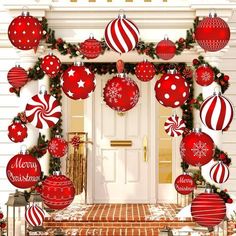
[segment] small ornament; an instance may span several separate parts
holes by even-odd
[[[210,172],[210,176],[213,181],[217,183],[221,183],[220,184],[224,183],[228,180],[229,176],[229,170],[228,166],[221,161],[217,163],[212,166]]]
[[[206,65],[201,65],[203,66],[198,67],[195,72],[195,77],[197,84],[201,85],[202,86],[207,86],[211,84],[214,80],[214,72],[211,67],[210,67]]]
[[[42,26],[38,19],[34,17],[29,15],[29,12],[22,12],[22,15],[19,16],[13,19],[13,20],[10,24],[8,30],[8,36],[13,46],[14,46],[19,49],[24,50],[28,50],[37,48],[41,39],[43,34],[42,31]]]
[[[146,59],[145,61],[141,62],[139,62],[135,68],[135,74],[138,79],[145,82],[148,81],[152,80],[154,77],[156,73],[156,71],[155,67],[152,63],[147,61]]]
[[[101,54],[102,50],[101,42],[95,39],[94,38],[92,34],[89,38],[90,39],[86,39],[84,42],[80,43],[80,51],[83,55],[85,57],[89,59],[93,59],[98,57]]]
[[[134,49],[138,42],[140,36],[139,31],[137,27],[131,20],[127,19],[125,15],[124,14],[120,14],[117,18],[111,21],[110,22],[106,27],[105,32],[105,41],[108,47],[113,50],[119,53],[126,53]]]
[[[156,82],[155,86],[156,98],[159,103],[164,106],[169,107],[174,107],[172,108],[178,107],[184,104],[188,98],[189,96],[189,86],[188,84],[183,77],[179,74],[177,74],[175,70],[171,71],[168,71],[168,73],[162,75],[162,77]]]
[[[116,66],[118,74],[125,72],[124,71],[124,61],[120,59],[116,62]]]
[[[73,138],[72,136],[71,143],[74,148],[78,148],[81,142],[80,137],[77,135],[76,134]]]
[[[46,205],[51,209],[56,210],[60,210],[65,208],[69,206],[73,200],[75,195],[75,189],[71,180],[67,177],[58,173],[59,172],[55,172],[54,174],[48,177],[43,181],[42,186],[42,191],[41,195],[45,204]]]
[[[158,57],[164,60],[169,60],[175,56],[176,51],[176,47],[174,43],[170,40],[168,38],[164,38],[166,39],[160,41],[156,46],[156,53]]]
[[[41,63],[41,67],[45,74],[46,74],[51,78],[55,77],[59,72],[60,71],[61,63],[61,62],[58,57],[57,57],[51,53],[52,54],[47,55],[43,58]]]
[[[19,121],[17,119],[16,121],[12,121],[14,122],[8,127],[8,136],[11,141],[16,143],[21,142],[25,141],[24,140],[28,135],[27,131],[27,127]]]
[[[205,51],[209,51],[213,52],[218,51],[224,48],[227,44],[230,38],[230,30],[228,24],[221,18],[214,14],[214,18],[210,13],[209,17],[205,17],[202,21],[200,21],[196,28],[195,37],[200,47],[204,49]]]
[[[68,144],[67,143],[63,138],[59,137],[55,137],[51,139],[48,144],[48,150],[51,155],[55,158],[60,158],[64,156],[67,152],[68,148]]]
[[[177,177],[175,181],[175,188],[177,192],[183,195],[186,195],[191,193],[195,188],[196,187],[193,179],[191,176],[185,173],[186,174],[182,174]]]
[[[17,89],[22,87],[27,83],[28,79],[28,75],[25,69],[17,65],[9,70],[7,76],[8,81],[10,85]]]
[[[89,97],[91,93],[95,90],[96,84],[95,75],[87,68],[81,63],[79,64],[81,65],[75,65],[71,66],[63,73],[62,78],[62,89],[66,95],[70,98],[75,100],[80,99],[85,99]]]
[[[194,199],[193,200],[191,206],[191,213],[194,221],[200,225],[204,227],[209,227],[207,228],[213,227],[217,225],[225,218],[226,214],[226,207],[225,203],[221,197],[217,194],[213,193],[201,193]]]
[[[172,115],[174,116],[169,117],[166,121],[164,125],[165,132],[170,136],[175,137],[179,136],[183,134],[186,127],[185,123],[184,122],[181,118],[176,115]]]
[[[44,213],[43,209],[42,209],[38,206],[34,204],[28,208],[25,213],[25,218],[28,223],[29,224],[34,227],[41,226],[43,223],[45,217],[45,213]]]
[[[214,93],[213,96],[208,97],[201,105],[200,110],[200,116],[201,120],[205,126],[206,126],[210,129],[215,130],[223,130],[227,127],[229,126],[232,121],[233,117],[233,107],[230,101],[224,96],[219,93],[218,94]]]
[[[119,112],[123,112],[127,111],[131,109],[138,103],[139,97],[139,89],[135,81],[128,77],[124,74],[118,74],[118,75],[107,81],[103,93],[104,100],[109,107],[114,110]]]
[[[61,107],[58,101],[52,96],[43,92],[40,92],[39,94],[32,97],[27,104],[25,110],[27,121],[34,125],[36,128],[43,129],[50,128],[54,126],[59,120],[61,116]]]
[[[215,146],[213,141],[211,137],[205,133],[200,131],[202,130],[200,129],[194,129],[191,133],[187,134],[182,140],[180,146],[180,152],[182,159],[190,165],[197,166],[199,167],[204,165],[211,161],[213,157],[215,149]]]

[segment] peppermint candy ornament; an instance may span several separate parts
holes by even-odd
[[[125,53],[130,51],[133,50],[138,42],[140,36],[139,31],[137,27],[131,20],[127,19],[125,15],[120,14],[117,18],[111,21],[110,22],[106,27],[105,32],[105,41],[108,47],[113,50],[119,53]]]
[[[51,78],[55,77],[58,74],[59,70],[60,72],[61,62],[58,57],[57,57],[51,53],[52,54],[47,55],[43,58],[41,63],[41,67],[45,74],[46,74]]]
[[[27,130],[28,130],[26,126],[19,121],[17,120],[15,120],[8,128],[8,136],[11,141],[16,143],[21,142],[25,141],[24,140],[28,135]]]
[[[227,165],[220,161],[220,162],[217,163],[212,166],[210,172],[210,176],[213,181],[217,183],[224,183],[228,180],[229,176],[229,169]]]
[[[28,75],[25,69],[21,67],[18,65],[14,66],[16,67],[11,68],[8,72],[7,77],[9,84],[10,84],[15,88],[20,88],[24,86],[27,83],[28,79]]]
[[[164,125],[165,132],[170,136],[175,137],[182,135],[186,127],[185,123],[184,122],[181,118],[176,115],[172,115],[174,116],[169,117],[166,121]]]
[[[43,223],[45,216],[45,212],[38,206],[34,204],[28,208],[25,213],[25,218],[28,223],[29,224],[34,227],[41,226]]]
[[[51,155],[55,158],[60,158],[64,156],[67,152],[68,148],[68,144],[63,138],[59,137],[55,137],[51,139],[48,144],[48,150]]]
[[[149,81],[153,79],[156,73],[156,71],[155,67],[152,63],[147,61],[146,59],[145,61],[138,63],[136,67],[135,68],[135,74],[138,79],[145,82],[148,81]]]

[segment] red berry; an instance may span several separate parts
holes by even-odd
[[[232,198],[228,198],[227,201],[227,203],[232,204],[230,203],[234,203],[233,202]]]
[[[1,220],[4,216],[2,212],[0,214],[0,218]]]

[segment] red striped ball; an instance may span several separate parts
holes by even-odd
[[[165,60],[169,60],[175,56],[176,51],[176,47],[174,43],[172,41],[168,39],[163,39],[165,40],[161,40],[157,45],[155,51],[156,49],[156,53],[161,59]]]
[[[217,183],[224,183],[228,180],[229,176],[229,169],[227,165],[220,161],[220,162],[217,163],[212,166],[210,172],[210,176],[213,181]]]
[[[41,226],[43,222],[45,217],[45,213],[44,212],[39,206],[35,205],[32,206],[31,206],[26,210],[25,214],[25,218],[28,223],[32,226],[34,227],[39,226]]]
[[[27,82],[28,81],[28,77],[27,73],[25,69],[19,66],[16,66],[12,68],[8,71],[7,78],[9,83],[15,88],[20,88],[24,86]]]
[[[222,198],[220,198],[218,194],[212,193],[201,193],[194,199],[193,200],[191,206],[191,213],[194,221],[198,223],[200,225],[206,227],[213,227],[217,225],[225,218],[226,214],[226,207],[225,203]]]

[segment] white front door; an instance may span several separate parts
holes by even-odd
[[[94,169],[94,188],[93,201],[103,203],[129,203],[127,202],[137,203],[150,202],[151,194],[150,189],[155,187],[151,185],[150,151],[148,147],[147,158],[146,162],[144,158],[143,141],[146,135],[149,144],[150,133],[149,130],[155,127],[150,127],[150,93],[150,89],[153,89],[150,82],[145,83],[139,81],[133,76],[131,76],[137,83],[139,87],[141,96],[137,105],[131,110],[127,112],[122,116],[107,106],[103,100],[103,89],[106,83],[106,81],[112,77],[112,75],[107,75],[103,76],[97,76],[97,83],[95,93],[95,106],[94,110],[95,128],[95,141],[94,146],[95,150]],[[119,147],[112,147],[110,144],[111,141],[116,141],[119,140],[132,141],[132,146],[128,147],[121,146]]]

